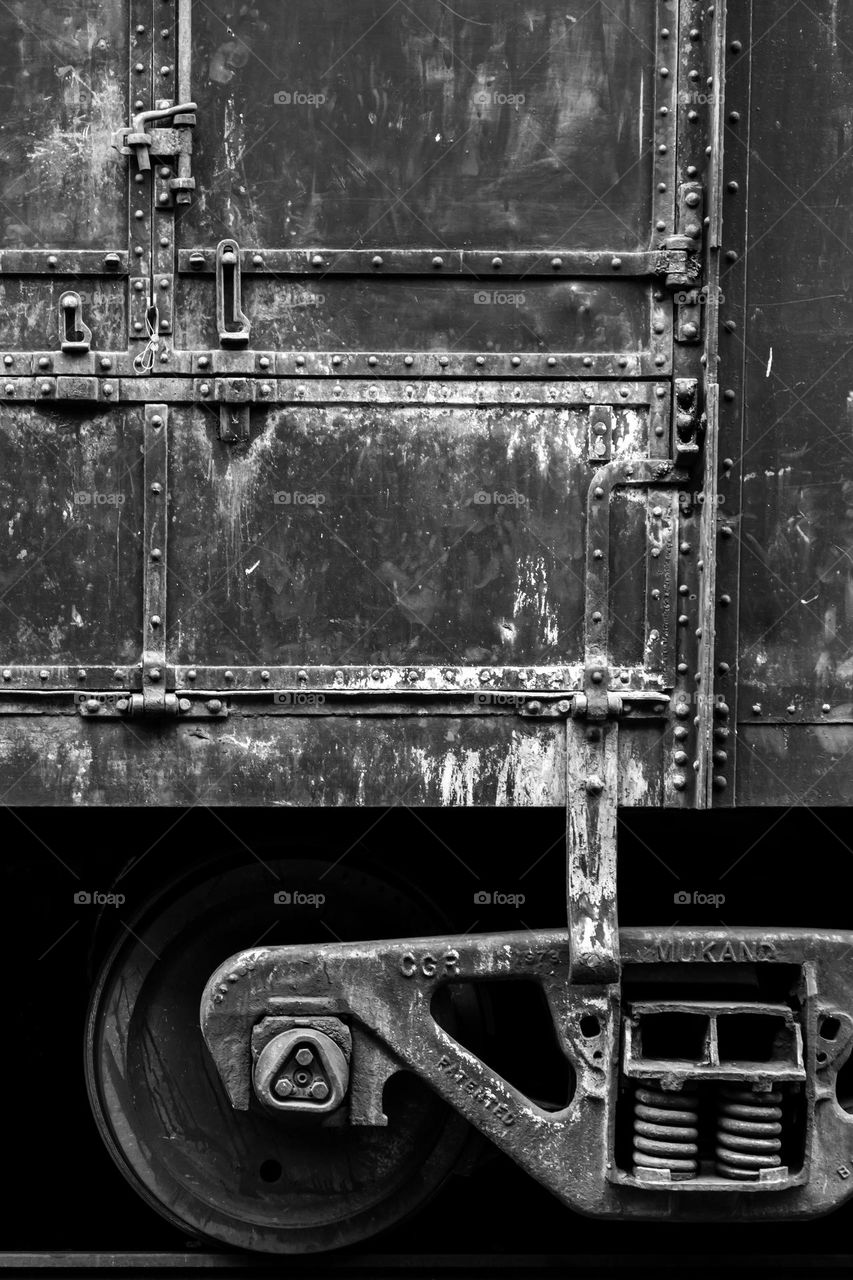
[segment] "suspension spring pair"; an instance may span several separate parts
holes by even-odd
[[[781,1167],[782,1093],[778,1090],[758,1093],[742,1086],[723,1084],[716,1092],[715,1168],[718,1176],[735,1180],[758,1180],[762,1170]],[[638,1085],[635,1093],[633,1155],[635,1170],[667,1170],[674,1181],[695,1178],[699,1168],[699,1095],[688,1087],[679,1091],[665,1090],[657,1083]]]

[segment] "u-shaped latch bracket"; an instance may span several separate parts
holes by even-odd
[[[82,300],[80,295],[73,291],[65,291],[60,298],[60,339],[62,352],[68,354],[84,354],[90,352],[92,335],[91,331],[82,318]]]
[[[224,239],[217,245],[215,269],[216,274],[217,324],[220,344],[224,347],[244,346],[250,341],[251,322],[242,309],[242,297],[240,251],[236,241],[232,239]]]

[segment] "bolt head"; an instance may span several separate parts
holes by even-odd
[[[279,1097],[285,1098],[289,1096],[293,1093],[294,1087],[293,1082],[287,1078],[283,1078],[277,1082],[274,1088],[275,1094]]]
[[[318,1100],[322,1101],[328,1097],[329,1091],[328,1085],[323,1080],[315,1080],[312,1084],[310,1090],[311,1095]]]
[[[313,1052],[307,1047],[303,1047],[298,1050],[295,1056],[296,1061],[299,1065],[304,1067],[308,1066],[313,1062],[314,1058]]]

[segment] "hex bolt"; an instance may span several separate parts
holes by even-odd
[[[329,1094],[329,1087],[323,1080],[315,1080],[310,1087],[310,1092],[313,1097],[321,1101],[326,1099]]]
[[[274,1090],[275,1094],[281,1098],[285,1098],[291,1095],[294,1090],[293,1082],[287,1078],[283,1078],[276,1083]]]
[[[314,1056],[311,1050],[307,1047],[303,1047],[298,1050],[295,1056],[297,1062],[300,1066],[305,1067],[309,1066],[314,1060]]]

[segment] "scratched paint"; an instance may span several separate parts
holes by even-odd
[[[126,241],[126,181],[123,167],[111,147],[112,133],[127,122],[127,13],[123,0],[71,0],[35,7],[24,0],[12,0],[0,8],[0,184],[2,199],[0,242],[7,248],[118,247]]]
[[[175,660],[194,663],[433,664],[452,666],[493,663],[526,666],[579,659],[582,610],[585,502],[591,472],[586,458],[588,414],[582,409],[399,407],[391,414],[377,406],[274,409],[255,416],[251,444],[241,451],[218,440],[215,418],[192,410],[173,411],[171,471],[181,482],[172,504],[169,618]],[[640,410],[618,412],[617,433],[638,442],[648,423]]]
[[[251,243],[281,246],[547,246],[570,243],[576,248],[639,247],[648,240],[655,7],[644,0],[539,0],[521,8],[511,0],[463,0],[452,6],[430,0],[414,8],[371,0],[304,0],[286,5],[266,0],[239,9],[228,0],[205,0],[194,5],[194,97],[201,103],[194,164],[201,181],[185,223],[185,234],[202,242],[218,239],[225,228]]]

